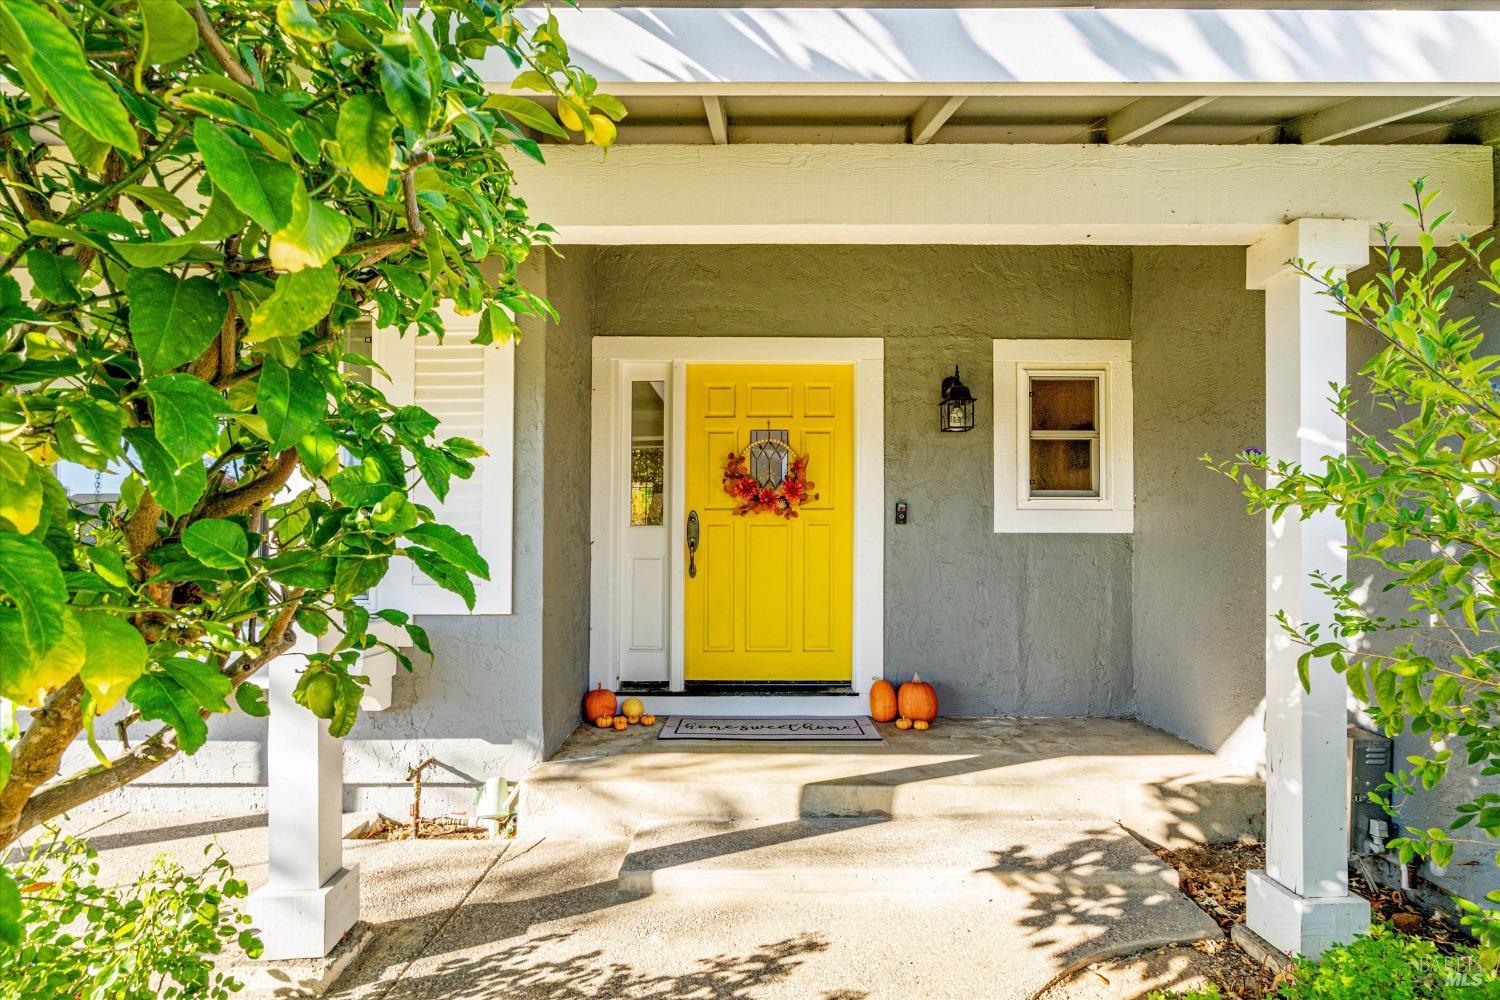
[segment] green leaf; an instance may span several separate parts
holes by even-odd
[[[65,144],[76,162],[88,173],[98,174],[102,171],[104,162],[111,149],[109,144],[99,141],[69,118],[63,117],[59,123],[59,130]]]
[[[188,373],[173,373],[153,377],[144,383],[144,388],[151,400],[155,434],[158,441],[179,467],[201,462],[214,446],[219,434],[218,414],[226,412],[228,408],[223,397],[205,381]]]
[[[336,129],[336,136],[346,164],[357,181],[365,188],[378,195],[383,195],[388,187],[394,150],[393,133],[397,123],[382,100],[373,94],[357,93],[348,98],[340,108]]]
[[[341,602],[352,598],[372,588],[382,580],[389,567],[389,557],[385,555],[375,555],[354,552],[338,558],[334,578],[334,600]]]
[[[204,519],[191,524],[182,532],[181,541],[185,551],[206,566],[218,569],[234,569],[244,565],[249,553],[248,539],[243,529],[235,522],[222,519]]]
[[[337,472],[340,464],[340,446],[337,438],[325,425],[320,423],[296,443],[299,457],[306,473],[313,478],[325,478]]]
[[[306,0],[279,0],[276,10],[276,18],[279,25],[286,33],[296,38],[316,44],[324,44],[334,39],[334,32],[319,23],[308,6]]]
[[[136,267],[146,268],[159,267],[176,262],[186,256],[192,249],[205,242],[217,242],[240,230],[246,217],[222,191],[215,187],[208,209],[195,227],[183,235],[150,243],[136,243],[116,242],[110,248],[127,262]]]
[[[141,88],[141,73],[143,65],[160,65],[177,61],[196,51],[200,40],[194,19],[174,0],[139,0],[139,7],[142,13],[144,42],[135,69],[137,90]]]
[[[24,929],[21,922],[22,906],[19,886],[4,868],[0,866],[0,943],[14,949],[20,947],[24,938]],[[9,759],[9,753],[7,749],[5,758]]]
[[[324,266],[281,275],[277,280],[272,293],[257,306],[251,315],[247,343],[258,343],[275,338],[300,334],[328,315],[339,291],[339,277],[336,267]]]
[[[123,433],[134,451],[154,497],[163,509],[174,516],[181,516],[190,512],[207,487],[207,470],[200,461],[179,466],[174,458],[164,450],[150,430],[146,428],[127,428]]]
[[[285,226],[275,231],[270,242],[268,254],[272,264],[278,270],[293,272],[326,266],[347,244],[351,234],[351,225],[346,217],[319,201],[312,201],[301,191],[294,201],[292,217]]]
[[[112,401],[92,398],[84,398],[67,403],[64,409],[72,427],[79,432],[105,456],[117,455],[121,445],[121,435],[125,419],[124,409]]]
[[[256,406],[257,413],[265,419],[272,451],[279,452],[294,446],[324,419],[326,411],[326,393],[317,378],[301,367],[290,369],[268,358],[264,363],[258,386]]]
[[[483,107],[501,111],[519,123],[550,135],[565,139],[569,135],[547,110],[539,104],[527,98],[505,94],[494,94],[485,100]]]
[[[14,608],[0,607],[0,696],[26,706],[41,705],[48,692],[60,686],[76,674],[84,661],[85,651],[82,629],[70,608],[61,605],[53,622],[58,638],[51,646],[39,652],[27,647],[21,613]]]
[[[488,581],[490,572],[487,561],[479,554],[472,539],[448,525],[437,523],[420,524],[406,531],[404,537],[422,546],[433,550],[449,562],[469,573]]]
[[[237,208],[268,232],[275,232],[292,220],[296,197],[306,198],[306,190],[300,178],[291,167],[269,156],[247,135],[237,130],[220,126],[200,117],[194,124],[194,138],[212,182],[228,196]]]
[[[82,682],[93,698],[98,711],[106,711],[119,701],[144,670],[148,659],[147,647],[139,632],[122,618],[103,612],[78,612],[85,646],[85,657],[80,672]]]
[[[140,357],[144,374],[149,375],[178,367],[198,357],[212,342],[220,329],[228,310],[228,301],[210,279],[202,276],[182,279],[165,271],[150,269],[135,269],[124,283],[129,306],[129,327],[132,340]]]
[[[175,194],[162,187],[134,184],[124,188],[122,193],[143,204],[154,211],[181,221],[192,218],[193,211]]]
[[[78,286],[82,273],[81,266],[73,256],[39,248],[34,248],[26,254],[26,265],[36,291],[48,302],[59,304],[74,304],[83,300]]]
[[[474,608],[476,597],[474,588],[468,574],[434,552],[423,548],[411,547],[400,550],[412,560],[421,571],[441,587],[461,596],[470,612]]]
[[[257,685],[249,683],[241,683],[235,690],[235,701],[242,711],[249,716],[260,718],[266,717],[270,714],[270,710],[265,689]]]
[[[128,689],[127,698],[140,712],[142,718],[162,722],[175,729],[178,746],[186,753],[192,754],[203,746],[207,737],[207,727],[200,715],[200,710],[229,711],[225,699],[232,687],[231,681],[210,664],[181,657],[175,657],[150,666]]]
[[[42,476],[48,473],[17,446],[0,441],[0,521],[7,522],[17,533],[28,534],[37,528],[41,519],[44,503]]]
[[[7,532],[0,532],[0,591],[13,602],[18,616],[19,636],[28,657],[40,657],[64,639],[61,620],[68,596],[62,572],[52,551],[40,540]]]
[[[42,3],[0,3],[0,49],[8,55],[37,98],[43,90],[50,94],[64,115],[91,135],[133,157],[139,157],[141,152],[134,126],[115,92],[94,74],[84,57],[78,39]]]
[[[425,132],[432,108],[432,95],[427,77],[420,67],[408,64],[409,56],[396,46],[380,46],[380,82],[387,105],[402,124],[418,132]]]

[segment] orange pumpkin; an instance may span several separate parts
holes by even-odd
[[[611,727],[613,723],[613,717],[609,715],[600,715],[593,721],[598,728],[607,729]]]
[[[602,682],[596,690],[588,692],[583,703],[583,714],[586,719],[596,719],[602,716],[608,716],[612,718],[616,714],[617,702],[615,694],[611,691],[603,688]]]
[[[907,730],[911,729],[913,724],[911,720],[904,717],[897,719],[895,725],[900,730]]]
[[[897,717],[897,700],[895,688],[887,681],[879,678],[872,686],[870,692],[870,714],[873,720],[878,723],[888,723]]]
[[[655,716],[650,714],[643,714],[640,719],[640,724],[648,727],[654,724],[656,720]]]
[[[934,689],[930,684],[921,681],[920,676],[914,673],[912,681],[901,684],[897,697],[899,711],[902,716],[915,721],[932,722],[938,715],[938,700]]]
[[[918,731],[924,731],[930,728],[930,723],[926,721],[918,720],[913,723],[913,728]]]
[[[624,715],[620,715],[613,718],[613,728],[617,731],[624,731],[629,724],[627,719]]]

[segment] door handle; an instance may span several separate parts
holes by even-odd
[[[696,577],[695,555],[700,543],[700,524],[697,511],[690,511],[687,519],[686,538],[689,560],[688,575],[691,579]]]

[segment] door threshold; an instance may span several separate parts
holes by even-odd
[[[620,690],[621,697],[634,697],[642,702],[647,713],[663,717],[689,715],[734,718],[796,717],[800,716],[823,717],[866,715],[869,708],[867,698],[843,687],[838,694],[780,694],[746,693],[710,695],[686,692]]]
[[[699,697],[750,697],[765,696],[788,697],[851,696],[858,694],[848,682],[701,682],[687,682],[683,691],[671,691],[666,682],[622,682],[619,687],[620,694],[651,694],[668,698]]]

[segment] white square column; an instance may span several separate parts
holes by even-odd
[[[359,918],[359,866],[342,867],[341,825],[343,745],[328,734],[328,723],[294,701],[293,692],[306,663],[306,656],[289,652],[270,664],[268,775],[269,873],[267,885],[249,896],[248,910],[265,946],[263,958],[270,960],[320,958],[328,954]]]
[[[1273,617],[1283,610],[1292,621],[1320,622],[1326,639],[1335,616],[1332,600],[1312,587],[1311,573],[1345,576],[1347,535],[1334,511],[1321,511],[1304,520],[1292,509],[1276,524],[1267,516],[1266,603],[1267,868],[1248,874],[1247,923],[1250,929],[1284,952],[1315,958],[1332,945],[1345,942],[1369,927],[1369,903],[1349,893],[1347,877],[1347,820],[1346,699],[1343,679],[1321,663],[1311,670],[1311,690],[1304,690],[1296,668],[1300,652]],[[1282,460],[1321,470],[1325,457],[1346,452],[1346,427],[1330,403],[1331,383],[1346,383],[1346,320],[1329,312],[1337,305],[1285,262],[1303,259],[1317,275],[1332,267],[1340,274],[1369,262],[1369,225],[1354,220],[1300,219],[1247,250],[1247,286],[1266,291],[1266,455],[1273,463]]]

